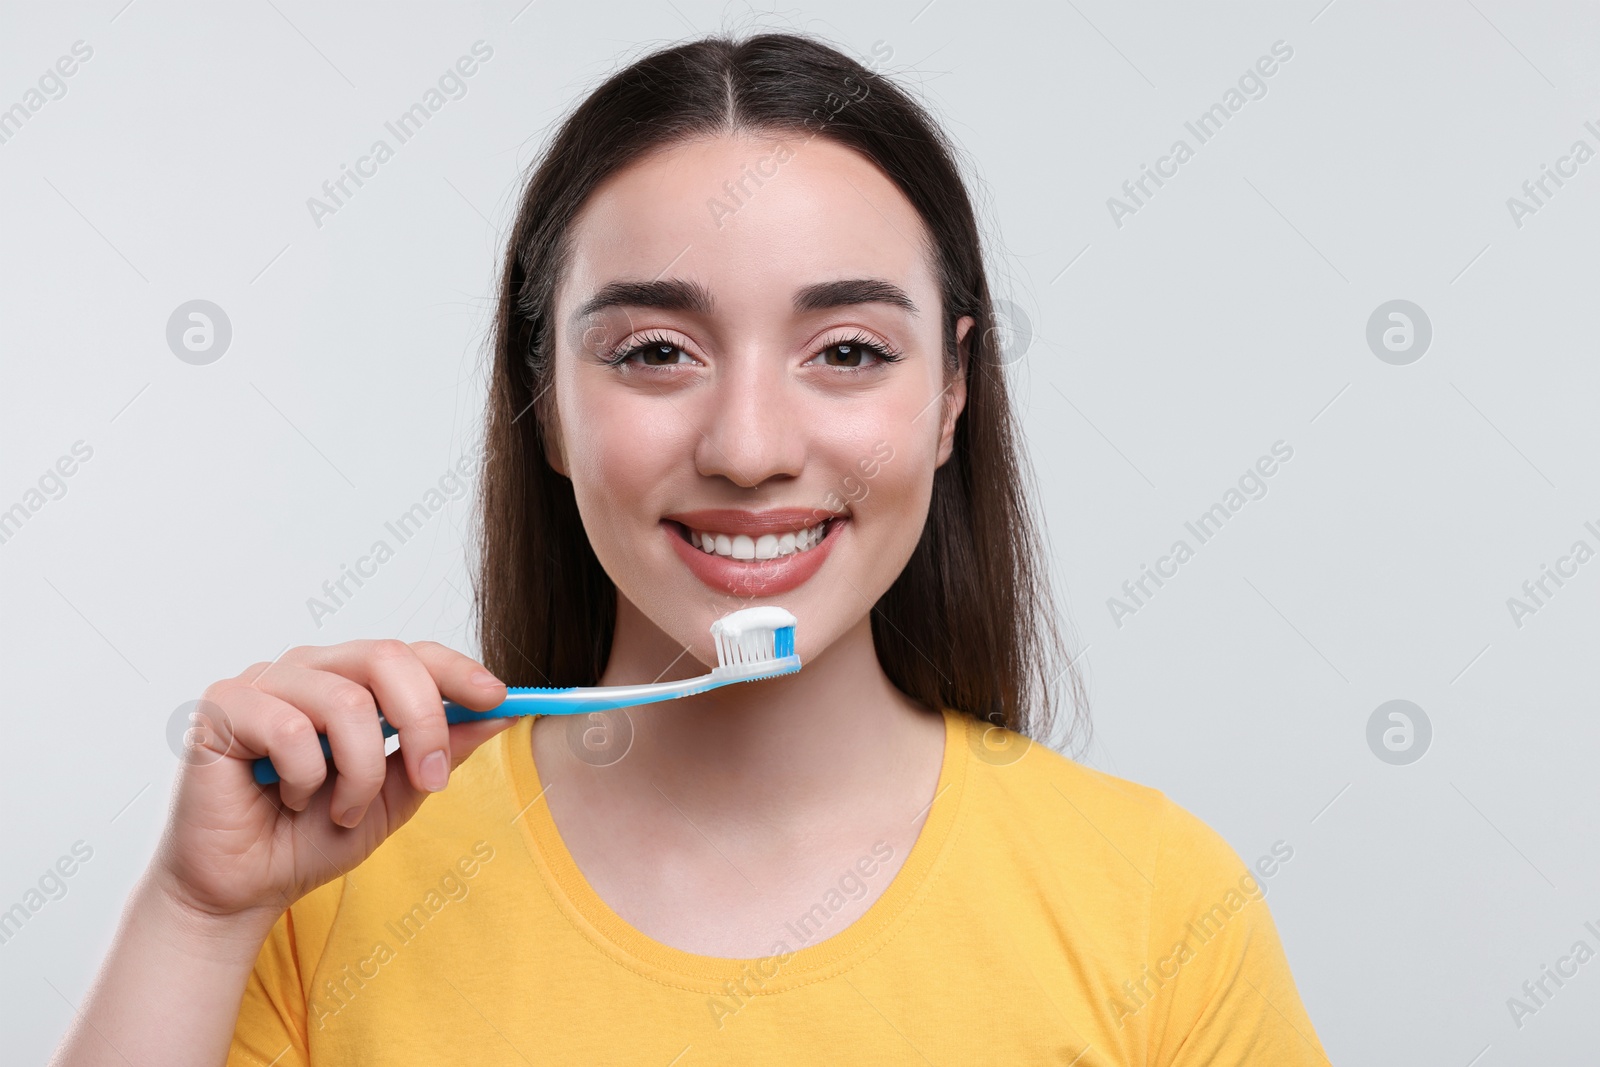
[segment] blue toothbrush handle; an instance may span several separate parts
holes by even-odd
[[[509,701],[489,711],[479,712],[447,700],[444,703],[447,723],[454,724],[529,714],[532,709],[517,706]],[[268,785],[279,781],[279,776],[269,756],[253,760],[253,777],[259,785]],[[399,730],[379,714],[380,724],[384,738],[395,735]],[[331,747],[326,736],[320,733],[318,737],[325,759],[332,760]]]
[[[447,723],[455,724],[528,715],[572,715],[604,711],[681,698],[732,683],[749,681],[795,672],[801,668],[800,657],[792,652],[792,634],[780,630],[777,644],[779,657],[752,667],[719,668],[710,674],[677,681],[621,686],[578,687],[508,687],[506,700],[488,711],[475,711],[449,700],[443,701]],[[253,776],[258,785],[268,785],[280,780],[269,756],[253,760]],[[383,718],[380,710],[380,721],[385,739],[399,731]],[[333,759],[326,736],[318,734],[325,758]]]

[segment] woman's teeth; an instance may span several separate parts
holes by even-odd
[[[742,534],[736,535],[702,532],[685,527],[690,543],[708,553],[740,560],[771,559],[809,550],[824,538],[827,523],[825,522],[798,532],[787,532],[781,535],[765,534],[755,538]]]

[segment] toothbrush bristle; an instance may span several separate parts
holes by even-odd
[[[777,651],[779,644],[779,635],[787,631],[789,643],[792,647],[793,629],[788,627],[776,632],[769,630],[756,630],[737,635],[715,634],[718,656],[718,665],[722,667],[733,667],[768,661],[791,653]]]
[[[733,669],[762,664],[794,655],[795,621],[794,615],[773,606],[741,610],[716,621],[711,629],[716,648],[719,669]]]

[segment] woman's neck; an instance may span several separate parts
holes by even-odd
[[[629,709],[635,737],[626,757],[603,771],[608,778],[630,778],[633,785],[657,789],[697,811],[737,811],[740,818],[784,825],[883,792],[897,793],[925,776],[928,752],[943,745],[943,722],[893,687],[876,656],[869,615],[865,617],[796,673],[753,683],[732,684],[697,696]],[[691,677],[707,670],[619,594],[617,620],[610,657],[600,684],[630,684]]]

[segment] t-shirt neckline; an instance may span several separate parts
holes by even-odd
[[[589,884],[566,847],[543,796],[530,739],[534,716],[526,716],[504,734],[503,758],[514,793],[522,837],[553,901],[583,936],[600,951],[631,970],[664,983],[711,993],[722,993],[730,979],[748,993],[773,993],[837,975],[882,947],[911,916],[933,883],[962,806],[967,760],[967,716],[944,707],[945,742],[938,782],[926,819],[905,860],[885,890],[859,918],[835,934],[780,956],[741,958],[707,956],[679,949],[645,935],[612,910]]]

